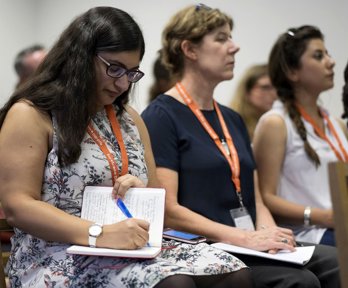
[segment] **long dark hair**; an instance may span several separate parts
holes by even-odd
[[[76,162],[81,152],[80,145],[84,136],[91,116],[95,114],[96,93],[95,92],[96,80],[94,59],[97,52],[102,51],[120,52],[125,51],[140,51],[140,59],[142,59],[145,49],[144,39],[140,28],[130,15],[123,11],[112,7],[97,7],[89,10],[75,19],[63,32],[58,40],[49,52],[42,64],[36,72],[33,78],[16,91],[0,111],[0,127],[1,127],[8,111],[13,104],[23,99],[29,100],[35,108],[42,112],[55,115],[58,127],[58,155],[60,163],[66,165]],[[130,88],[116,99],[114,103],[118,108],[119,113],[124,112],[124,106],[128,101]]]
[[[307,140],[307,133],[299,111],[298,110],[295,104],[295,98],[292,84],[287,75],[292,70],[300,68],[300,59],[305,51],[310,40],[315,39],[319,39],[323,40],[324,36],[318,28],[310,25],[307,25],[296,28],[291,28],[286,32],[279,36],[271,51],[269,59],[269,72],[272,84],[276,88],[279,99],[283,102],[301,138],[304,142],[304,148],[306,153],[316,166],[320,165],[320,160],[317,154]]]

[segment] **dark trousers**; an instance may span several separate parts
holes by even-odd
[[[254,285],[254,287],[261,288],[292,288],[296,287],[307,288],[314,288],[318,287],[327,288],[333,288],[340,287],[340,283],[339,270],[337,256],[337,250],[335,247],[323,245],[316,245],[312,258],[306,265],[302,266],[279,261],[270,260],[265,258],[236,254],[234,255],[237,257],[250,267]],[[305,245],[312,245],[314,244],[302,243]]]
[[[327,229],[321,239],[319,244],[334,246],[336,246],[335,235],[335,233],[333,229]]]

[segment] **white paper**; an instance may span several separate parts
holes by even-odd
[[[229,244],[221,243],[217,243],[211,244],[211,246],[230,252],[255,256],[281,261],[293,263],[301,265],[305,265],[311,258],[314,252],[315,246],[296,247],[296,250],[293,252],[281,250],[276,254],[271,254],[266,252],[262,252],[250,249]]]
[[[130,188],[127,192],[123,201],[134,218],[142,219],[147,221],[150,223],[149,236],[149,242],[150,246],[154,246],[161,247],[162,241],[162,237],[164,216],[165,194],[165,190],[160,188]],[[127,219],[116,204],[116,200],[112,198],[112,187],[87,186],[84,192],[82,209],[81,214],[81,218],[86,219],[103,224],[111,224]]]
[[[73,245],[74,246],[70,246],[67,250],[67,253],[73,254],[86,255],[104,256],[115,257],[120,257],[143,258],[153,258],[157,256],[161,251],[161,247],[144,247],[140,249],[132,250],[121,250],[117,249],[99,248],[93,248],[85,246]]]

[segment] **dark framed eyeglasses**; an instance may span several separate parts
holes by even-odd
[[[141,79],[145,74],[141,71],[137,69],[133,69],[129,70],[119,65],[115,64],[111,64],[98,54],[95,55],[103,62],[107,65],[106,72],[107,75],[113,78],[119,78],[126,74],[127,76],[128,81],[132,83],[135,83]]]

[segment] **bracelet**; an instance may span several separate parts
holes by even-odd
[[[306,206],[304,210],[304,226],[307,227],[311,225],[310,220],[311,212],[311,208],[310,206]]]

